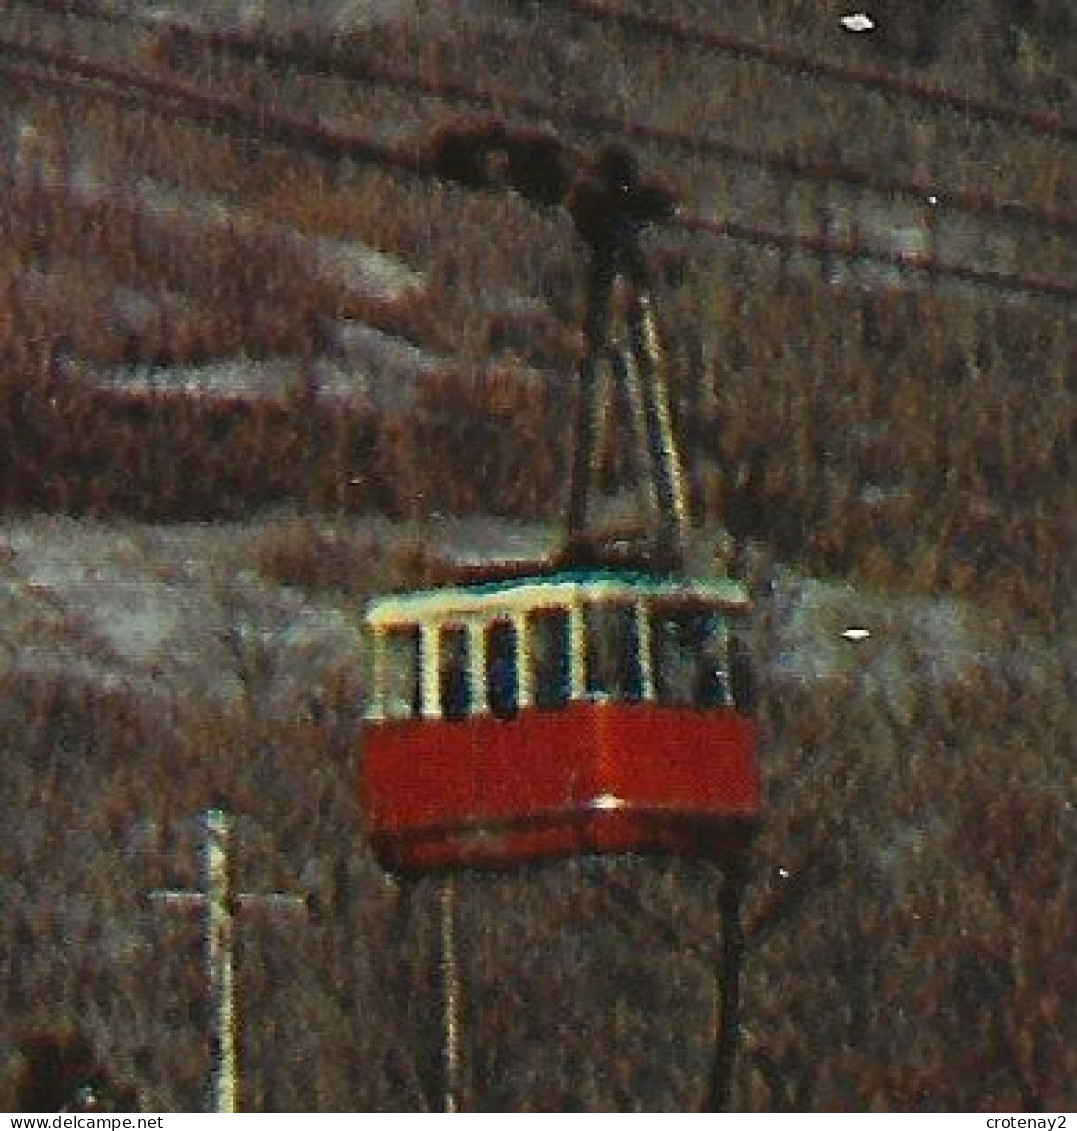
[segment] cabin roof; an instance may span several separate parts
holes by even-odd
[[[496,580],[474,584],[441,586],[378,597],[367,606],[367,620],[373,627],[441,619],[455,615],[492,616],[525,611],[530,608],[564,607],[585,600],[633,600],[644,597],[705,601],[719,606],[732,613],[746,613],[750,607],[750,599],[744,582],[726,578],[705,580],[685,579],[622,570],[594,569],[568,571],[545,575]]]

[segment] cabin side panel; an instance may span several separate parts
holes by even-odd
[[[364,750],[364,798],[371,830],[407,831],[431,825],[443,827],[486,821],[494,822],[559,814],[586,803],[595,793],[595,735],[589,706],[575,705],[558,712],[526,711],[509,721],[483,715],[454,722],[406,721],[368,724]]]
[[[695,711],[640,704],[628,707],[598,707],[599,792],[624,802],[628,807],[725,816],[754,816],[760,811],[761,787],[755,753],[756,727],[750,719],[731,709]]]

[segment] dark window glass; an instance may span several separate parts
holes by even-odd
[[[458,721],[466,717],[471,707],[471,696],[468,661],[469,653],[467,631],[462,627],[446,627],[441,629],[439,636],[439,687],[441,716],[450,721]]]
[[[420,632],[418,626],[388,629],[383,638],[383,667],[380,674],[381,682],[380,694],[383,712],[386,718],[399,719],[416,717],[421,714],[420,643]]]
[[[585,606],[585,618],[587,649],[587,689],[589,695],[596,698],[624,702],[638,702],[642,697],[642,679],[637,618],[634,606],[626,603],[596,602]]]
[[[515,716],[518,706],[518,679],[516,647],[517,643],[514,625],[507,621],[500,621],[489,625],[486,631],[486,678],[487,700],[492,714],[499,719],[507,719]]]
[[[540,709],[558,709],[567,706],[570,697],[569,632],[569,617],[566,610],[555,609],[535,611],[528,617],[529,646],[531,666],[533,704]]]
[[[664,704],[699,708],[726,706],[731,703],[730,680],[725,654],[725,645],[722,616],[716,611],[699,604],[681,603],[654,606],[651,627],[652,659],[657,702]]]
[[[729,656],[730,678],[733,699],[739,709],[748,714],[756,712],[757,697],[754,672],[749,649],[745,640],[738,635],[731,635],[729,643]]]

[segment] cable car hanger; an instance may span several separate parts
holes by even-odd
[[[671,573],[683,571],[687,517],[683,471],[676,446],[656,324],[650,276],[639,242],[646,227],[673,219],[677,211],[671,191],[658,180],[642,178],[634,153],[621,143],[606,144],[590,155],[542,129],[506,126],[500,119],[443,124],[430,138],[427,157],[431,167],[446,178],[473,189],[514,189],[536,208],[564,207],[590,252],[584,327],[585,351],[579,365],[573,454],[559,567],[587,565],[631,566]],[[629,404],[634,466],[646,525],[628,537],[611,537],[589,527],[588,514],[596,485],[612,406],[611,377]],[[613,309],[619,297],[624,310],[623,332],[617,330]]]
[[[365,616],[372,639],[372,684],[362,762],[366,832],[379,862],[399,880],[399,932],[408,932],[417,886],[428,876],[441,887],[438,945],[442,1022],[440,1098],[446,1111],[460,1110],[466,1094],[461,1042],[464,989],[456,955],[454,876],[473,868],[515,869],[584,853],[677,854],[719,866],[719,934],[714,975],[719,1018],[703,1110],[722,1111],[728,1103],[739,1030],[742,896],[761,801],[747,655],[740,629],[751,611],[746,586],[728,579],[693,580],[685,574],[687,507],[641,234],[675,214],[673,195],[661,184],[641,176],[633,153],[615,144],[585,154],[545,131],[472,120],[440,127],[429,140],[424,162],[446,179],[473,189],[515,190],[539,209],[565,208],[591,255],[561,549],[540,563],[496,563],[481,571],[467,570],[435,587],[374,599]],[[627,533],[600,529],[592,512],[615,382],[628,402],[641,524]]]

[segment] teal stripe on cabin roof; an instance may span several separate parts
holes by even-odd
[[[367,608],[367,618],[372,622],[392,622],[410,616],[417,620],[457,611],[478,612],[487,598],[492,612],[507,604],[528,603],[524,591],[528,591],[537,604],[541,604],[541,590],[567,587],[574,598],[587,597],[587,589],[633,591],[641,596],[695,598],[712,601],[730,607],[730,611],[747,611],[751,603],[745,583],[731,579],[682,579],[633,571],[590,569],[494,580],[467,585],[440,586],[386,595],[372,600]],[[600,591],[594,595],[600,599],[604,594]]]

